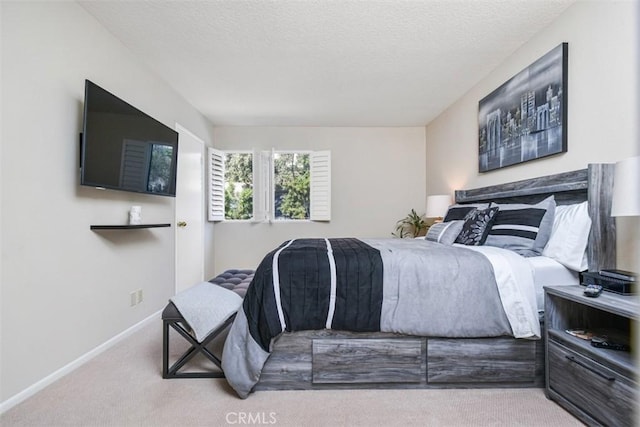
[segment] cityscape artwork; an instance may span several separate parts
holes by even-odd
[[[568,43],[562,43],[506,82],[480,101],[478,117],[479,129],[479,171],[484,172],[567,151],[567,65]]]

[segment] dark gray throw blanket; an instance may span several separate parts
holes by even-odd
[[[424,336],[459,337],[482,337],[508,335],[524,338],[539,338],[540,332],[532,273],[524,258],[510,251],[489,247],[453,247],[423,240],[405,239],[302,239],[289,241],[267,255],[258,268],[226,340],[222,360],[222,366],[228,382],[242,398],[246,398],[259,379],[262,368],[269,356],[272,342],[283,332],[310,329],[340,329],[354,331],[379,331]]]
[[[286,242],[266,256],[256,270],[253,281],[244,299],[243,308],[251,336],[265,351],[269,351],[271,340],[285,331],[313,330],[326,328],[365,332],[379,330],[383,295],[383,276],[382,262],[379,251],[359,240],[351,238],[334,239],[297,239]]]

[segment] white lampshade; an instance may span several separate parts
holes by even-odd
[[[612,201],[612,207],[611,216],[640,216],[640,156],[626,159],[616,163],[614,177],[614,185]]]
[[[426,210],[425,217],[430,218],[443,218],[446,214],[449,207],[452,203],[452,199],[450,195],[432,195],[427,197]]]

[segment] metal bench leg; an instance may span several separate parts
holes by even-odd
[[[167,379],[174,378],[224,378],[224,374],[221,367],[221,360],[210,351],[206,346],[233,322],[235,315],[233,315],[220,326],[209,334],[201,343],[197,342],[181,324],[181,320],[163,320],[163,378]],[[178,332],[191,346],[170,368],[169,366],[169,326]],[[178,371],[197,354],[202,354],[217,366],[221,372],[191,372],[179,373]]]

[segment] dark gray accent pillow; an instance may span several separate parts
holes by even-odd
[[[455,204],[450,206],[442,222],[447,222],[457,220],[462,220],[472,211],[476,209],[485,209],[489,207],[489,203],[480,204],[474,203],[476,204]]]
[[[483,245],[487,237],[489,231],[499,209],[497,206],[485,209],[476,209],[468,213],[465,218],[462,230],[454,242],[466,245],[476,246]]]
[[[535,204],[491,204],[499,207],[499,211],[488,234],[485,244],[489,246],[493,246],[511,250],[525,257],[541,255],[550,237],[553,227],[556,205],[554,196],[550,196],[540,202]]]

